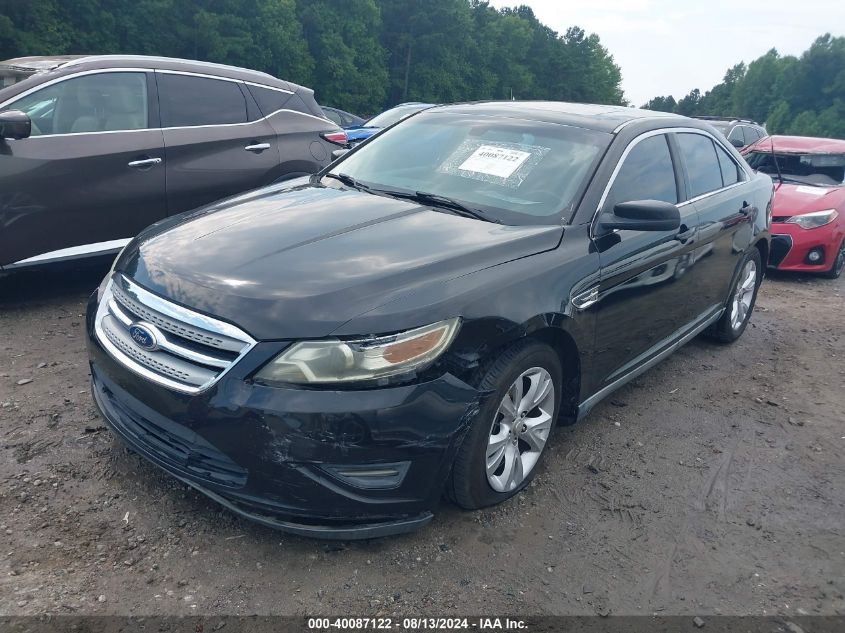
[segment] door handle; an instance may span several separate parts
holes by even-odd
[[[679,231],[674,238],[681,243],[684,244],[695,234],[695,230],[690,228],[683,224],[679,227]]]
[[[162,162],[162,158],[147,158],[145,159],[141,159],[129,162],[128,167],[136,169],[142,169],[149,168]]]
[[[265,150],[270,149],[270,143],[255,143],[244,147],[244,150],[256,153],[259,153]]]

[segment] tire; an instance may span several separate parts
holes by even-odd
[[[706,333],[709,338],[721,343],[733,343],[742,335],[749,321],[754,308],[759,287],[763,276],[761,256],[757,248],[753,248],[743,258],[738,268],[739,272],[732,286],[728,301],[723,315]],[[750,284],[750,269],[753,269],[753,285]]]
[[[548,346],[537,342],[526,341],[508,348],[486,371],[479,383],[479,391],[491,393],[475,418],[457,453],[446,488],[447,496],[461,507],[467,509],[476,509],[496,504],[512,497],[528,485],[536,472],[559,414],[562,390],[562,369],[558,355]],[[518,424],[509,424],[503,410],[509,408],[505,401],[512,402],[517,394],[515,384],[520,377],[523,397],[520,401],[526,404],[535,381],[543,391],[534,399],[539,405],[526,410],[524,415],[517,417]],[[496,464],[488,477],[487,461],[489,442],[493,435],[505,436],[499,442],[498,455],[491,453],[491,462]],[[544,386],[548,383],[553,391],[549,394]],[[521,468],[506,469],[512,464]]]
[[[837,256],[834,260],[829,270],[820,274],[827,279],[838,279],[845,268],[845,240],[844,238],[837,252]]]

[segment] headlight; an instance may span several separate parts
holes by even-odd
[[[255,379],[275,383],[313,384],[342,383],[369,380],[403,374],[434,361],[449,346],[458,328],[460,319],[456,318],[388,336],[347,341],[336,339],[299,342],[288,348],[258,372]]]
[[[838,212],[834,209],[830,209],[791,217],[785,222],[795,224],[805,229],[810,229],[820,227],[833,222],[838,216]]]

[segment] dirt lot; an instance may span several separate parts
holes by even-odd
[[[103,425],[90,401],[84,342],[84,304],[104,268],[23,275],[0,283],[0,614],[68,613],[157,614],[638,614],[845,614],[845,425],[843,421],[845,362],[845,280],[833,282],[807,277],[779,276],[764,283],[751,326],[736,346],[720,347],[698,340],[603,403],[580,425],[558,429],[543,469],[526,493],[491,511],[466,513],[443,502],[432,525],[415,534],[366,542],[328,543],[288,536],[240,520],[126,451]]]

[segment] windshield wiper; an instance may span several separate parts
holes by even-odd
[[[346,186],[362,191],[371,192],[374,190],[370,187],[362,183],[346,173],[330,173],[326,173],[324,177],[336,179]]]
[[[468,206],[458,201],[448,197],[437,194],[420,191],[411,193],[397,192],[390,192],[390,195],[449,209],[461,215],[492,223],[501,224],[501,222],[479,210]]]

